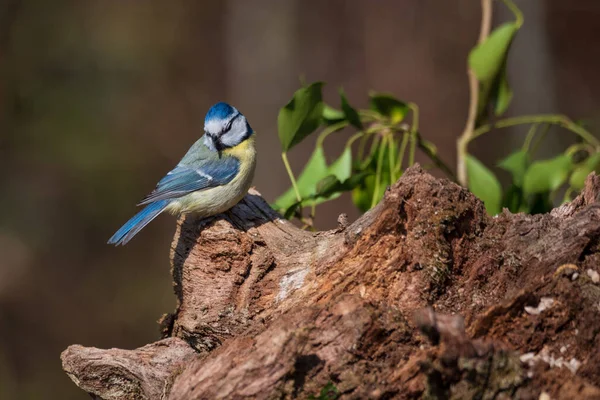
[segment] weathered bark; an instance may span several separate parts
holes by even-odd
[[[196,355],[186,342],[177,338],[168,338],[134,350],[128,350],[114,349],[104,350],[76,345],[70,346],[62,355],[64,370],[77,385],[91,394],[97,394],[106,399],[127,399],[140,398],[157,399],[164,398],[170,390],[173,380]]]
[[[100,398],[152,399],[273,398],[421,398],[537,398],[545,391],[553,398],[600,398],[600,288],[598,284],[600,253],[600,178],[591,174],[580,197],[546,215],[501,214],[493,219],[487,216],[482,203],[466,190],[446,180],[438,180],[414,166],[389,190],[380,204],[351,225],[326,232],[308,233],[279,218],[256,192],[251,192],[242,202],[224,215],[201,221],[189,216],[180,220],[171,253],[174,288],[179,301],[176,313],[164,317],[160,326],[164,337],[182,338],[190,347],[183,353],[178,339],[162,339],[160,356],[147,363],[148,346],[133,351],[88,349],[74,345],[62,354],[64,368],[77,385]]]

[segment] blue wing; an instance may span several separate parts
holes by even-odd
[[[206,189],[227,184],[236,176],[239,170],[239,160],[234,157],[222,157],[222,158],[205,162],[195,166],[180,164],[159,181],[155,190],[143,199],[138,205],[142,205],[161,200],[178,198],[195,191]]]

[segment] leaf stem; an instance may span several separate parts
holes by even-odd
[[[389,134],[388,143],[388,158],[390,177],[390,182],[393,183],[396,181],[395,166],[395,153],[396,148],[394,139],[391,133]]]
[[[533,158],[537,151],[539,147],[545,138],[547,134],[552,126],[551,124],[545,124],[543,129],[540,133],[535,139],[535,140],[532,144],[530,152],[530,156]]]
[[[522,151],[527,152],[529,149],[532,141],[537,131],[539,124],[535,123],[537,124],[532,124],[527,134],[526,138],[522,147]]]
[[[474,130],[469,140],[469,142],[488,132],[493,128],[504,128],[518,125],[529,124],[537,124],[542,123],[560,126],[578,135],[585,141],[600,150],[600,141],[584,128],[576,124],[567,117],[559,114],[548,114],[546,115],[530,115],[507,118],[495,121],[493,125],[487,124],[481,126]]]
[[[356,140],[365,137],[365,132],[361,131],[360,131],[356,133],[349,138],[346,144],[346,147],[351,147]]]
[[[349,123],[347,120],[345,120],[331,125],[324,129],[323,130],[319,135],[317,139],[317,147],[321,147],[322,146],[324,141],[330,134],[342,129],[346,127]]]
[[[522,25],[524,21],[523,15],[519,8],[516,6],[512,0],[503,0],[503,2],[506,6],[514,15],[516,20],[515,23],[519,29]]]
[[[302,200],[296,181],[288,160],[286,152],[282,152],[282,159],[287,172],[295,192],[296,196],[298,202],[302,201]]]
[[[367,143],[370,136],[375,133],[380,129],[380,125],[376,124],[373,124],[373,125],[363,132],[362,133],[362,139],[360,143],[359,142],[358,155],[358,159],[363,163],[364,151]],[[371,151],[374,150],[372,146]]]
[[[368,142],[369,135],[366,134],[361,137],[361,141],[359,142],[358,151],[358,159],[362,161],[364,155],[364,151],[366,146],[367,140]]]
[[[378,159],[377,163],[376,172],[375,185],[371,205],[371,209],[377,204],[380,185],[381,183],[381,176],[383,164],[383,158],[385,150],[387,139],[388,141],[388,136],[384,136],[383,138],[381,147],[379,149]]]
[[[409,166],[412,166],[414,164],[415,154],[417,143],[417,138],[419,126],[419,109],[417,105],[413,103],[407,104],[412,111],[412,121],[410,135],[409,161]]]
[[[565,154],[571,156],[571,157],[576,153],[580,151],[585,151],[589,154],[593,154],[595,151],[595,149],[587,143],[577,143],[570,146],[565,150]]]
[[[437,156],[437,154],[433,153],[429,147],[425,145],[422,139],[419,134],[418,140],[419,138],[418,143],[419,149],[429,157],[429,159],[433,161],[436,166],[446,173],[447,176],[455,182],[457,181],[456,175],[454,173],[451,169],[442,159]]]
[[[360,110],[358,110],[359,116],[360,114],[361,119],[368,119],[372,121],[377,121],[380,117],[378,113],[372,110],[364,109]]]
[[[369,154],[366,158],[359,161],[361,162],[360,169],[362,170],[366,168],[371,161],[371,156],[379,144],[381,137],[380,135],[375,135],[371,144],[371,146]]]
[[[409,138],[409,134],[408,132],[404,132],[399,151],[398,162],[396,167],[397,171],[395,172],[400,173],[402,170],[402,166],[404,155]]]

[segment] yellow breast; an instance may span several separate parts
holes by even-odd
[[[255,143],[254,134],[246,140],[234,147],[223,150],[223,154],[231,155],[237,158],[241,161],[241,164],[250,159],[254,159],[256,154],[255,147]]]

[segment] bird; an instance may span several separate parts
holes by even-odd
[[[231,208],[243,198],[251,186],[256,166],[256,154],[254,132],[243,114],[234,107],[224,102],[220,102],[213,105],[207,112],[204,123],[204,134],[195,142],[177,165],[160,180],[153,191],[137,204],[146,206],[128,221],[108,240],[108,244],[125,245],[150,222],[160,214],[165,211],[173,215],[178,215],[191,213],[203,218],[213,216]]]

